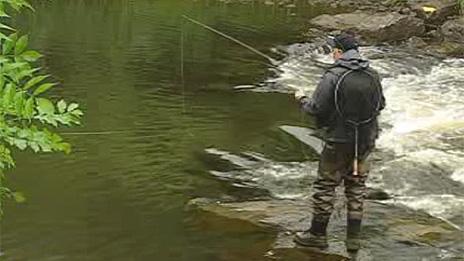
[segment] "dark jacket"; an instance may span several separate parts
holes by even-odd
[[[322,129],[324,134],[324,140],[329,142],[346,143],[350,143],[354,142],[354,127],[348,123],[337,112],[335,105],[335,89],[340,77],[350,70],[365,70],[371,75],[370,79],[374,78],[380,89],[380,102],[379,113],[385,106],[385,100],[378,73],[374,69],[370,68],[368,61],[361,58],[360,54],[354,50],[349,50],[343,54],[341,58],[335,62],[335,64],[326,71],[311,98],[304,97],[300,101],[304,111],[314,116],[318,127]],[[359,140],[360,144],[373,145],[378,136],[379,130],[377,116],[373,120],[368,123],[359,126]]]

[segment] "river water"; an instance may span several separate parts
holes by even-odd
[[[63,96],[81,103],[86,113],[82,127],[60,131],[74,145],[72,155],[37,155],[17,153],[17,168],[9,174],[10,185],[28,198],[24,204],[8,203],[2,223],[1,252],[6,260],[261,260],[276,235],[253,226],[229,221],[210,215],[200,216],[185,207],[189,200],[198,197],[235,199],[307,197],[305,177],[313,174],[316,154],[279,130],[280,125],[311,126],[300,114],[287,88],[293,85],[313,89],[322,71],[313,61],[327,62],[328,58],[313,53],[308,45],[295,45],[310,18],[326,11],[323,6],[313,6],[297,0],[298,9],[257,4],[227,4],[219,1],[125,0],[99,1],[35,1],[36,13],[21,16],[16,22],[22,31],[30,34],[31,46],[43,52],[42,68],[62,84],[50,94],[57,97]],[[380,161],[374,167],[370,185],[384,189],[396,196],[388,203],[405,205],[418,211],[425,211],[463,229],[464,185],[464,108],[460,99],[464,91],[464,60],[440,60],[400,50],[383,48],[365,48],[363,52],[383,74],[388,107],[382,117],[383,132],[379,142]],[[252,53],[197,26],[182,21],[181,14],[187,14],[247,42],[282,61],[278,74]],[[234,86],[257,85],[257,89],[237,91]],[[222,157],[222,163],[211,159],[212,155]]]

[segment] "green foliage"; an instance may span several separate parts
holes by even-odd
[[[58,84],[47,81],[49,75],[40,74],[40,69],[34,64],[42,55],[36,51],[28,49],[28,36],[19,34],[16,30],[4,22],[10,17],[9,11],[14,10],[18,11],[24,7],[33,9],[25,0],[0,0],[0,106],[0,203],[6,197],[23,200],[19,193],[13,193],[8,189],[4,187],[5,175],[5,170],[14,167],[15,163],[11,153],[15,150],[23,151],[29,149],[35,152],[51,152],[58,151],[70,153],[70,145],[50,129],[62,126],[69,126],[79,124],[83,112],[79,109],[79,105],[75,103],[68,103],[63,100],[56,102],[45,97],[46,92]]]
[[[459,8],[460,8],[461,14],[464,14],[464,0],[457,0]]]

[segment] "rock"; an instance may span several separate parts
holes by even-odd
[[[368,188],[368,192],[367,193],[366,198],[370,200],[388,200],[392,198],[388,193],[382,190],[378,189],[376,189]]]
[[[438,40],[442,41],[442,34],[437,30],[430,30],[432,31],[428,31],[425,36],[431,39]]]
[[[415,211],[397,206],[367,201],[363,230],[363,247],[360,252],[371,257],[363,260],[415,260],[419,257],[437,258],[443,253],[454,253],[459,256],[464,250],[462,246],[452,243],[460,240],[461,234],[460,230],[439,219],[419,211]],[[325,251],[318,251],[304,250],[296,247],[292,240],[294,232],[308,229],[311,216],[309,202],[304,200],[293,201],[289,200],[276,200],[227,203],[217,203],[213,200],[196,199],[190,203],[199,209],[232,220],[247,221],[259,227],[271,228],[278,233],[272,252],[277,256],[295,255],[299,258],[283,260],[306,260],[316,254],[321,256],[313,260],[344,260],[348,256],[344,246],[346,216],[343,204],[336,206],[328,229],[329,233],[329,248]],[[310,251],[305,253],[300,251]]]
[[[443,41],[442,43],[428,46],[427,50],[431,53],[436,53],[440,55],[447,56],[452,56],[457,57],[464,58],[464,45],[461,43],[459,43],[451,41]]]
[[[422,20],[414,17],[397,13],[380,13],[358,12],[333,15],[321,15],[311,20],[312,24],[325,30],[351,30],[359,34],[363,43],[368,44],[377,44],[383,42],[397,41],[407,39],[413,36],[420,36],[426,31]]]
[[[422,48],[426,46],[427,46],[427,44],[422,38],[414,36],[409,39],[408,39],[407,43],[410,47],[417,48]]]
[[[448,41],[464,44],[464,17],[460,17],[452,20],[450,20],[444,23],[441,28],[441,32],[445,40]]]
[[[411,9],[409,8],[402,8],[400,11],[401,14],[407,15],[411,13]]]
[[[457,0],[409,0],[408,3],[412,10],[414,10],[420,18],[425,19],[427,24],[439,24],[445,21],[447,17],[454,15],[458,15]]]

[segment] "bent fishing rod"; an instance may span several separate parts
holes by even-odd
[[[229,35],[201,22],[190,17],[186,15],[182,15],[182,18],[205,29],[214,33],[239,45],[264,58],[268,61],[267,65],[273,68],[282,72],[284,71],[278,66],[279,62],[268,55],[267,55],[248,44],[245,43]],[[292,75],[293,74],[300,77],[300,79],[308,83],[311,83],[301,75],[296,72],[292,71]]]

